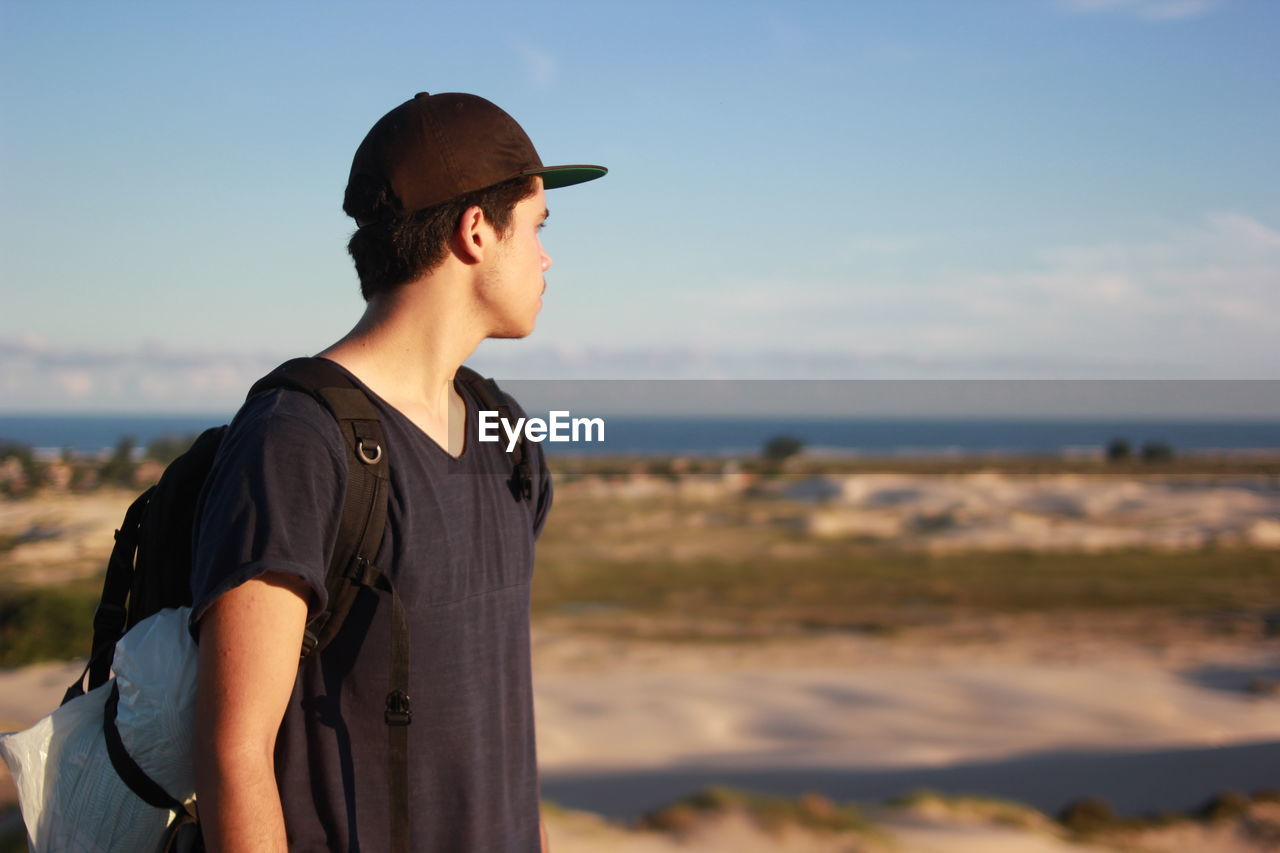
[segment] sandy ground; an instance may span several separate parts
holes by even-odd
[[[1280,697],[1249,692],[1249,684],[1280,675],[1280,642],[1213,641],[1157,631],[1162,641],[1149,643],[1100,639],[1083,624],[1063,626],[1036,621],[992,626],[987,640],[949,643],[930,636],[884,639],[849,636],[747,645],[676,646],[594,638],[544,628],[537,633],[537,700],[544,796],[558,804],[624,820],[716,783],[794,797],[816,790],[838,802],[876,803],[922,787],[954,794],[987,794],[1034,805],[1052,814],[1082,796],[1102,796],[1126,814],[1194,808],[1221,791],[1280,787]],[[1103,850],[1045,832],[946,815],[927,815],[867,807],[887,837],[860,841],[800,832],[777,837],[733,815],[701,824],[684,838],[621,830],[592,816],[560,815],[551,821],[558,853],[676,851],[902,850],[986,853]],[[1186,825],[1147,833],[1134,849],[1220,851],[1272,849],[1226,829]]]
[[[989,471],[959,475],[864,474],[844,477],[818,477],[789,484],[781,491],[794,499],[822,504],[799,521],[804,532],[821,537],[864,536],[937,553],[1018,549],[1098,552],[1136,547],[1172,550],[1218,545],[1280,547],[1280,487],[1266,478],[1233,478],[1172,481],[1074,474],[1016,477]]]
[[[1055,810],[1076,797],[1102,793],[1129,811],[1193,806],[1226,787],[1280,786],[1280,697],[1256,688],[1280,677],[1280,641],[1182,639],[1149,646],[1055,635],[1044,625],[986,642],[951,643],[848,637],[739,646],[644,645],[539,632],[537,687],[540,759],[549,798],[610,814],[633,814],[715,782],[751,781],[753,787],[796,795],[812,788],[839,799],[882,799],[919,786],[995,794]],[[1162,776],[1172,765],[1192,774],[1171,785]],[[1153,778],[1132,791],[1128,782],[1142,778],[1145,763]],[[1265,755],[1279,761],[1266,768],[1255,760]]]
[[[0,551],[0,578],[27,583],[53,584],[100,574],[104,569],[114,541],[114,532],[138,492],[105,489],[91,494],[50,493],[33,500],[0,500],[0,536],[14,537],[17,543],[6,551]]]
[[[1280,548],[1280,485],[1265,477],[1220,477],[1172,481],[1077,475],[1012,476],[991,471],[960,475],[869,474],[781,481],[777,490],[787,508],[771,522],[792,528],[813,540],[862,538],[905,549],[942,553],[1023,550],[1100,552],[1137,548],[1173,551],[1210,546]],[[0,550],[0,578],[36,583],[51,583],[100,573],[112,546],[112,534],[137,491],[106,489],[88,494],[45,494],[33,500],[0,501],[0,537],[9,539],[9,547]],[[678,496],[712,506],[738,497],[731,483],[697,476],[678,483],[643,477],[615,482],[593,481],[565,485],[561,517],[573,500],[617,505],[619,519],[625,519],[629,499]],[[705,514],[684,507],[680,524],[692,523]],[[637,535],[635,545],[663,542],[663,537]],[[629,547],[623,542],[610,542],[615,549]]]
[[[1053,812],[1080,795],[1103,795],[1124,812],[1190,807],[1227,788],[1280,787],[1280,638],[1190,636],[1131,613],[1115,617],[1135,623],[1098,630],[1097,615],[1078,620],[997,620],[944,634],[910,632],[885,638],[849,634],[742,644],[659,644],[587,634],[570,624],[544,623],[535,631],[536,696],[544,796],[566,807],[626,819],[715,783],[792,796],[817,790],[834,800],[874,803],[915,788],[997,795]],[[1037,518],[1058,518],[1042,530],[1131,513],[1150,527],[1158,499],[1191,535],[1169,533],[1166,542],[1266,535],[1275,513],[1272,495],[1242,490],[1157,494],[1147,487],[1093,486],[1059,478],[1053,490],[1022,491],[1000,481],[966,483],[964,495],[1000,493]],[[47,582],[99,571],[131,492],[90,498],[0,504],[0,532],[22,538],[0,561],[0,575]],[[626,830],[592,815],[558,811],[551,820],[557,852],[701,850],[762,851],[880,849],[810,834],[772,837],[743,817],[730,815],[701,825],[685,839]],[[1049,851],[1085,849],[1044,833],[981,822],[893,813],[876,816],[905,851]],[[952,512],[957,524],[941,534],[969,540],[1004,509],[993,498],[988,511],[955,510],[945,484],[882,480],[846,486],[824,512]],[[59,663],[0,673],[0,730],[24,727],[54,708],[79,667]],[[1220,835],[1206,841],[1184,827],[1167,850],[1257,850]],[[7,775],[0,782],[0,802],[13,802]]]
[[[1280,786],[1280,698],[1245,689],[1258,674],[1280,675],[1280,643],[1177,641],[1156,649],[1099,641],[1084,660],[1048,653],[1053,646],[1027,639],[957,645],[855,637],[740,645],[664,645],[596,638],[544,628],[537,633],[537,707],[544,796],[564,807],[627,819],[716,783],[790,796],[818,790],[834,800],[875,803],[922,786],[953,793],[986,793],[1029,803],[1052,812],[1081,795],[1103,795],[1124,812],[1192,807],[1221,790]],[[710,821],[679,842],[667,835],[629,831],[590,815],[568,812],[552,818],[558,851],[775,850],[847,850],[849,841],[801,834],[776,838],[739,815]],[[884,813],[876,820],[907,851],[1053,851],[1082,848],[1048,835],[1005,826]],[[79,667],[56,663],[0,673],[0,721],[8,728],[28,724],[55,706]],[[7,778],[3,798],[13,801]]]
[[[696,673],[620,672],[543,676],[539,681],[542,768],[549,773],[578,773],[617,767],[629,770],[695,766],[709,768],[837,768],[940,767],[1008,759],[1036,752],[1071,750],[1145,750],[1280,741],[1280,702],[1198,685],[1182,673],[1103,663],[1095,666],[981,664],[959,667],[883,667],[856,670],[825,667]]]
[[[710,821],[679,837],[651,832],[628,831],[589,815],[571,814],[554,817],[547,823],[554,853],[675,853],[679,851],[723,851],[727,853],[850,853],[854,851],[899,851],[903,853],[1085,853],[1102,848],[1078,845],[1048,835],[1036,835],[1020,829],[995,826],[965,825],[954,820],[931,821],[908,817],[884,820],[884,839],[863,839],[846,835],[826,835],[795,830],[777,833],[765,831],[744,816],[733,815]]]

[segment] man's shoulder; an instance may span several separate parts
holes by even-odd
[[[253,395],[241,407],[228,426],[221,444],[228,450],[241,446],[270,446],[277,453],[285,451],[292,458],[321,451],[339,462],[345,460],[345,445],[337,421],[324,405],[308,393],[290,388],[276,388]]]
[[[336,420],[320,401],[306,392],[289,388],[274,388],[254,395],[245,401],[229,425],[229,429],[235,431],[262,431],[288,429],[306,426],[321,434],[332,432],[334,436],[340,438]]]

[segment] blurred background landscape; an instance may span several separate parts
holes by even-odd
[[[557,484],[554,512],[540,542],[533,608],[542,787],[558,849],[581,850],[1268,850],[1280,835],[1280,450],[1262,447],[1179,450],[1165,439],[1113,438],[1072,452],[818,452],[797,435],[779,433],[750,453],[549,453]],[[127,504],[190,439],[163,436],[93,452],[33,448],[10,441],[0,452],[0,728],[26,726],[55,705],[87,645],[105,557]]]
[[[555,851],[1246,851],[1280,849],[1280,213],[1279,6],[1269,0],[866,0],[436,4],[406,2],[40,3],[0,0],[0,729],[27,725],[53,707],[77,667],[113,532],[129,502],[199,430],[228,421],[253,381],[287,358],[318,351],[346,332],[361,312],[340,201],[353,151],[373,120],[417,91],[474,91],[501,105],[529,131],[546,163],[604,163],[607,179],[551,194],[546,304],[531,340],[486,342],[468,362],[512,391],[528,410],[608,416],[604,446],[547,447],[559,488],[539,550],[533,612],[542,787]],[[23,844],[11,789],[0,784],[0,838],[15,851]]]

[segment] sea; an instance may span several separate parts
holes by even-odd
[[[1249,420],[958,418],[842,418],[660,417],[620,416],[604,418],[604,440],[543,444],[548,454],[741,455],[757,453],[772,437],[787,436],[800,440],[809,453],[881,456],[941,456],[1035,454],[1082,456],[1100,453],[1113,439],[1126,439],[1136,454],[1148,442],[1162,442],[1177,453],[1238,452],[1280,450],[1280,421]],[[229,414],[182,415],[0,415],[0,446],[11,441],[30,446],[47,455],[69,449],[78,454],[98,454],[114,448],[127,435],[140,448],[160,437],[193,437],[207,428],[228,422]]]

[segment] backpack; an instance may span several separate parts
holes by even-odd
[[[388,575],[374,563],[386,524],[390,458],[378,410],[360,387],[333,362],[318,357],[289,360],[254,384],[246,399],[277,388],[291,388],[311,395],[335,417],[348,449],[348,478],[336,546],[326,574],[327,608],[305,630],[300,659],[324,648],[338,633],[360,589],[367,587],[390,594],[392,627],[391,676],[385,711],[390,755],[391,837],[395,853],[408,852],[407,728],[413,717],[408,691],[409,659],[408,627],[403,605]],[[117,641],[138,622],[164,609],[191,605],[190,572],[199,496],[228,426],[206,429],[188,450],[168,466],[157,484],[143,492],[127,510],[108,562],[101,599],[94,616],[92,650],[83,673],[65,692],[63,704],[108,681]],[[118,688],[113,686],[104,714],[103,731],[112,765],[125,783],[144,801],[158,808],[176,811],[180,822],[194,822],[194,816],[143,771],[128,755],[115,725]],[[461,366],[455,378],[487,409],[512,422],[511,410],[495,382]],[[532,470],[522,437],[509,454],[513,469],[509,485],[516,500],[533,500]]]

